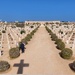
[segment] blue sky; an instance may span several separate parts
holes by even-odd
[[[75,21],[75,0],[0,0],[0,18],[1,20],[12,21],[18,20],[18,21],[33,20],[54,20],[69,21]]]

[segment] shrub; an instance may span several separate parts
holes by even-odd
[[[59,44],[57,43],[62,42],[62,40],[61,39],[57,39],[55,43],[55,44]]]
[[[31,32],[35,33],[36,31],[36,29]]]
[[[58,44],[57,42],[57,48],[61,50],[63,50],[65,48],[65,44],[63,42],[59,42]]]
[[[45,27],[46,29],[51,36],[53,33],[46,25]]]
[[[34,26],[30,26],[30,28],[34,28]]]
[[[49,29],[47,29],[48,33],[50,33],[52,31]]]
[[[60,54],[62,58],[66,59],[70,59],[71,58],[73,53],[71,49],[67,48],[64,48],[61,52]]]
[[[45,27],[49,34],[51,31],[47,26]]]
[[[51,37],[53,41],[55,41],[59,38],[55,35],[57,34],[51,34]]]
[[[19,48],[13,48],[9,50],[9,54],[10,58],[16,58],[20,56],[20,53]]]
[[[52,35],[53,33],[54,32],[50,32],[49,35]]]
[[[26,36],[25,39],[25,41],[30,41],[30,37]]]
[[[4,31],[3,29],[2,33],[6,33],[5,29]]]
[[[61,31],[61,34],[63,34],[63,31]]]
[[[32,35],[34,35],[34,32],[29,33]]]
[[[20,33],[21,34],[26,33],[25,30],[21,30]]]
[[[17,27],[13,25],[10,27],[15,28]]]
[[[26,44],[28,44],[28,40],[29,42],[32,37],[33,34],[34,36],[34,34],[39,27],[39,25],[37,28],[33,30],[30,34],[26,34],[28,35],[23,39],[20,41],[23,42]]]
[[[0,31],[0,35],[3,35],[1,33]]]
[[[31,40],[32,36],[31,34],[27,34],[27,38],[28,36]]]
[[[70,68],[74,71],[75,71],[75,60],[74,62],[70,64]]]
[[[10,64],[6,61],[0,61],[0,72],[3,72],[9,69],[10,68]]]
[[[23,42],[26,44],[28,44],[27,40],[25,38],[20,41]]]
[[[31,34],[27,34],[27,35],[23,40],[22,38],[22,42],[28,43],[27,42],[28,40],[29,42],[32,37],[32,35]]]

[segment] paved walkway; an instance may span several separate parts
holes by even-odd
[[[26,50],[24,54],[21,54],[19,58],[13,60],[9,60],[9,61],[11,65],[11,70],[5,74],[16,74],[18,70],[18,67],[13,67],[14,64],[19,63],[21,62],[19,61],[23,59],[25,64],[26,64],[26,63],[30,65],[28,66],[23,68],[23,74],[34,75],[32,74],[37,75],[41,75],[39,74],[44,75],[75,75],[75,73],[72,71],[70,69],[68,65],[69,63],[73,61],[74,60],[65,60],[60,57],[59,54],[60,51],[56,49],[55,45],[56,46],[52,40],[51,42],[50,36],[46,30],[45,27],[41,26],[37,32],[35,34],[31,40],[26,47]]]

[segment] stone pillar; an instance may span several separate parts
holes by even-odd
[[[67,39],[66,43],[69,44],[69,40]]]
[[[65,39],[65,31],[63,34],[63,42]]]
[[[74,37],[74,41],[72,46],[73,54],[74,56],[75,54],[75,39]]]
[[[73,34],[73,32],[67,40],[67,42],[68,44],[70,40]]]
[[[1,44],[1,48],[2,50],[2,46],[3,38],[3,34],[2,32]]]
[[[1,55],[1,49],[0,51],[0,57]]]
[[[8,45],[8,49],[10,49],[10,43],[8,37],[8,33],[6,33]]]

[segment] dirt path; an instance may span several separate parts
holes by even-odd
[[[15,63],[20,63],[20,60],[23,59],[24,61],[24,63],[28,63],[29,65],[29,67],[24,67],[23,70],[23,74],[27,74],[31,75],[29,74],[34,75],[32,74],[36,75],[40,74],[45,75],[49,74],[50,75],[75,75],[75,73],[72,71],[70,69],[68,65],[71,61],[72,63],[72,60],[65,60],[60,57],[59,54],[60,51],[56,49],[55,45],[53,41],[51,41],[50,36],[46,30],[45,27],[41,26],[43,27],[40,27],[39,29],[35,34],[29,43],[26,47],[26,49],[25,53],[20,55],[20,57],[14,60],[12,60],[9,62],[13,65]],[[18,67],[13,67],[12,65],[12,69],[7,73],[10,74],[16,74],[18,70]]]

